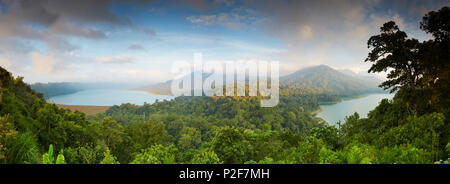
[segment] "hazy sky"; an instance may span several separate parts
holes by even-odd
[[[286,1],[246,0],[242,1],[222,0],[151,1],[141,0],[127,1],[113,0],[0,0],[0,65],[17,75],[24,76],[26,82],[58,82],[62,81],[83,82],[158,82],[170,79],[173,75],[170,71],[172,62],[181,60],[192,61],[194,52],[202,52],[205,60],[225,61],[234,60],[280,60],[280,75],[286,74],[307,66],[325,64],[337,69],[350,69],[356,72],[366,72],[370,65],[363,62],[368,52],[366,42],[371,35],[377,34],[380,26],[389,20],[393,20],[411,36],[423,40],[432,38],[419,29],[419,22],[424,14],[431,10],[436,10],[445,5],[450,5],[450,0],[344,0]]]

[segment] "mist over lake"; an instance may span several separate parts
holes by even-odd
[[[62,95],[49,98],[48,101],[56,104],[73,105],[80,105],[105,106],[120,105],[124,103],[129,103],[138,105],[142,105],[145,103],[153,103],[157,100],[161,101],[164,100],[169,100],[174,98],[173,96],[157,95],[152,94],[142,91],[133,90],[111,89],[93,89],[91,90],[85,90],[70,94],[66,95]]]
[[[370,94],[361,98],[346,100],[333,104],[319,105],[322,111],[315,116],[319,117],[330,123],[328,124],[335,125],[339,121],[344,122],[345,117],[351,115],[355,112],[357,112],[361,118],[366,118],[368,113],[376,107],[383,98],[392,99],[395,94]]]

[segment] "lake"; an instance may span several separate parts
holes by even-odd
[[[346,116],[352,115],[355,111],[359,114],[361,118],[366,117],[368,113],[376,107],[383,98],[392,99],[394,96],[394,94],[369,94],[369,95],[359,98],[341,101],[341,102],[334,104],[320,105],[322,111],[317,114],[316,113],[316,117],[320,117],[332,125],[335,125],[339,120],[343,123]]]
[[[120,105],[124,103],[129,103],[139,105],[143,105],[145,102],[150,104],[155,102],[157,100],[161,101],[164,100],[169,100],[175,98],[172,96],[159,95],[155,95],[142,91],[130,90],[108,89],[96,89],[94,90],[86,90],[71,94],[52,97],[48,101],[56,104],[73,105],[84,105],[101,106],[105,106]]]

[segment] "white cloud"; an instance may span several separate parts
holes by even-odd
[[[106,75],[107,79],[105,78],[106,80],[119,81],[128,82],[126,81],[145,82],[164,82],[173,78],[175,76],[169,72],[170,71],[165,72],[161,70],[141,69],[113,69],[106,72],[110,74],[111,75]]]
[[[37,74],[42,75],[50,74],[56,71],[56,68],[57,62],[54,57],[47,55],[43,55],[37,52],[33,52],[32,54],[31,52],[31,57],[32,63],[33,61],[32,68],[33,72]]]
[[[300,29],[300,36],[301,40],[305,40],[310,39],[313,37],[313,32],[311,26],[307,25],[303,26]]]
[[[103,63],[110,63],[115,64],[126,63],[130,63],[135,59],[132,57],[116,56],[107,56],[103,57],[98,57],[94,59],[95,61]]]
[[[0,58],[0,66],[7,70],[11,70],[10,69],[12,65],[12,64],[8,59],[4,58]]]
[[[186,19],[192,23],[197,24],[207,25],[211,25],[215,23],[216,21],[216,15],[204,15],[202,16],[190,16],[186,18]]]
[[[257,12],[252,9],[244,8],[234,8],[227,12],[223,12],[214,14],[207,15],[193,16],[187,16],[186,20],[196,25],[209,26],[217,25],[225,27],[231,29],[238,29],[250,25],[260,23],[263,19]]]

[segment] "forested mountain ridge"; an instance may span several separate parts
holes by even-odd
[[[37,92],[43,94],[45,98],[51,98],[51,97],[63,95],[75,93],[83,90],[87,88],[80,85],[82,84],[78,83],[61,82],[59,83],[37,83],[30,85],[31,88]]]
[[[74,93],[85,90],[106,89],[127,89],[134,88],[139,84],[127,83],[112,83],[92,82],[88,82],[84,83],[80,82],[51,82],[47,83],[38,83],[30,84],[31,89],[32,89],[39,93],[43,94],[44,98],[48,99],[49,98],[56,96],[65,95]]]
[[[324,94],[335,95],[343,97],[349,97],[366,93],[383,92],[383,90],[377,86],[382,83],[381,81],[371,78],[360,76],[351,76],[340,72],[328,66],[324,65],[320,65],[301,69],[289,75],[280,77],[280,83],[282,89],[289,89],[295,93],[303,93]]]

